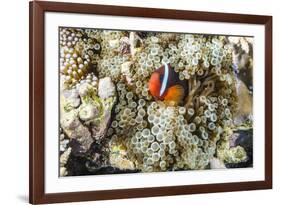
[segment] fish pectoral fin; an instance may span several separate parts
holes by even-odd
[[[167,93],[164,98],[165,101],[173,101],[177,103],[179,103],[184,97],[184,92],[185,92],[183,87],[180,85],[177,85],[170,87],[167,92]]]

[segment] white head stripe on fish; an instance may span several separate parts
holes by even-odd
[[[168,65],[165,63],[164,65],[165,67],[164,72],[164,76],[160,91],[160,96],[162,96],[163,95],[165,90],[167,86],[169,73]]]

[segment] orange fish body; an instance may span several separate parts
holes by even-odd
[[[148,84],[149,90],[152,96],[157,100],[159,100],[164,101],[169,103],[171,102],[177,104],[181,102],[184,98],[186,94],[187,88],[186,89],[187,83],[188,82],[179,80],[178,74],[171,68],[169,64],[164,64],[163,66],[159,68],[153,73],[152,74]]]

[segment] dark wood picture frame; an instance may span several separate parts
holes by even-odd
[[[265,189],[272,188],[272,16],[248,15],[204,12],[147,8],[143,8],[112,6],[86,4],[47,2],[34,1],[29,3],[30,17],[30,32],[29,36],[30,48],[30,69],[29,73],[30,81],[30,99],[29,110],[30,119],[29,168],[29,201],[34,204],[45,203],[66,202],[96,200],[159,196],[170,195],[190,194],[218,192]],[[265,26],[265,77],[265,146],[265,181],[260,181],[197,185],[159,187],[113,190],[63,193],[46,194],[44,188],[44,104],[45,95],[44,88],[44,16],[45,12],[59,12],[106,15],[135,17],[191,20],[217,22],[240,23],[257,24]]]

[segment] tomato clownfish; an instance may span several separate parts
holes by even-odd
[[[153,72],[151,76],[148,84],[149,90],[151,94],[155,99],[168,102],[172,102],[177,104],[181,102],[184,98],[186,94],[187,90],[187,82],[184,80],[180,80],[177,73],[171,68],[170,64],[165,64]]]

